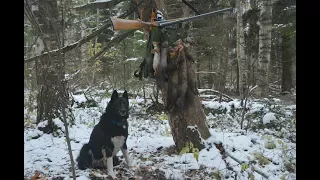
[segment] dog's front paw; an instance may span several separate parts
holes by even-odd
[[[118,179],[115,174],[111,175],[109,175],[111,174],[107,175],[113,179]]]
[[[133,166],[132,165],[131,160],[130,160],[126,162],[125,167],[129,169]]]
[[[108,171],[108,176],[109,176],[113,179],[117,179],[117,178],[113,171]]]

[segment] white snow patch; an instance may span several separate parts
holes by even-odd
[[[125,60],[127,61],[135,61],[139,58],[129,58],[127,59]]]
[[[85,94],[81,94],[77,95],[73,95],[74,100],[79,103],[86,102],[87,100],[84,95]]]
[[[28,137],[25,137],[25,140],[31,140],[33,138],[39,137],[43,135],[43,132],[37,129],[34,129],[36,130],[27,133],[26,136]]]
[[[286,178],[295,179],[295,173],[282,172],[284,157],[291,157],[295,158],[295,144],[283,139],[283,143],[287,146],[284,156],[284,147],[276,137],[273,137],[273,141],[277,144],[275,149],[267,149],[263,146],[266,140],[261,138],[262,134],[268,134],[268,130],[261,130],[259,133],[241,130],[233,127],[229,127],[224,129],[209,129],[211,136],[205,141],[205,148],[199,152],[198,161],[194,157],[193,153],[187,153],[180,156],[176,154],[166,155],[166,149],[174,145],[173,137],[165,132],[170,132],[170,127],[168,121],[158,120],[156,116],[137,116],[133,113],[140,113],[145,109],[141,106],[144,102],[143,98],[138,98],[129,100],[132,113],[128,119],[129,127],[129,136],[127,142],[128,149],[134,166],[138,166],[142,164],[150,166],[154,169],[158,168],[164,171],[167,179],[185,179],[186,172],[193,169],[197,170],[201,165],[205,165],[205,171],[210,172],[215,172],[219,171],[222,176],[228,175],[230,180],[230,170],[227,169],[226,161],[238,175],[238,179],[248,179],[248,171],[241,172],[241,165],[228,156],[224,161],[221,154],[214,144],[221,142],[225,150],[234,157],[246,163],[254,159],[253,152],[261,153],[273,162],[263,167],[257,164],[255,165],[263,172],[273,176],[268,179],[280,179],[281,175],[287,174]],[[37,129],[25,128],[24,133],[24,174],[27,178],[33,176],[35,170],[39,170],[49,176],[48,179],[59,176],[63,177],[66,179],[71,179],[72,173],[69,171],[70,163],[67,145],[64,137],[55,137],[49,134],[44,134]],[[99,101],[99,107],[91,108],[74,108],[75,125],[69,127],[69,134],[71,141],[72,150],[74,161],[78,156],[80,150],[84,143],[88,142],[94,125],[98,123],[101,115],[110,99],[111,98],[104,98]],[[220,103],[211,101],[203,104],[217,108],[226,108],[229,112],[232,104],[236,108],[240,108],[240,100],[235,100],[228,103],[224,102]],[[77,179],[84,180],[89,179],[90,169],[81,171],[76,168]],[[250,103],[251,109],[259,109],[263,107],[263,104],[259,102]],[[275,114],[269,112],[263,118],[267,121],[271,121],[275,119]],[[291,113],[286,111],[295,110],[295,105],[293,106],[287,106],[283,112],[289,117]],[[54,123],[60,127],[64,127],[62,122],[58,119],[54,119]],[[47,121],[39,123],[38,127],[44,127],[47,123]],[[259,174],[254,173],[255,179],[263,179]],[[230,121],[236,124],[236,120],[231,118]],[[81,101],[82,95],[76,95]],[[38,137],[36,140],[29,137]],[[122,155],[120,150],[117,156]],[[106,176],[103,172],[100,176]],[[206,118],[210,119],[211,114]],[[294,159],[290,162],[295,162]]]
[[[55,118],[54,120],[53,118],[53,122],[59,129],[64,130],[64,124],[59,118]]]
[[[278,98],[273,98],[274,102],[279,102],[282,101]]]
[[[276,120],[276,118],[275,113],[269,112],[265,114],[263,118],[263,124],[267,124],[271,122],[272,121]]]
[[[48,120],[44,120],[46,121],[43,121],[39,123],[38,123],[37,127],[39,128],[39,127],[43,128],[47,126],[48,124]]]

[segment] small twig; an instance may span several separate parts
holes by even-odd
[[[88,60],[89,62],[94,60],[104,54],[108,49],[114,45],[115,45],[119,43],[123,40],[130,35],[134,33],[134,31],[137,31],[135,30],[131,30],[129,31],[128,31],[124,33],[122,33],[116,36],[110,41],[108,43],[105,47],[101,50]]]
[[[219,74],[217,72],[213,72],[203,71],[199,71],[194,73],[199,74],[201,73],[202,74]]]
[[[198,15],[200,15],[200,13],[189,3],[185,0],[183,0],[181,1],[185,4],[191,9]]]

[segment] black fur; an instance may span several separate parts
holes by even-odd
[[[129,116],[129,102],[128,98],[127,91],[124,92],[122,97],[118,97],[118,92],[114,89],[111,99],[106,108],[105,113],[101,117],[99,122],[94,128],[91,134],[89,142],[86,144],[84,144],[81,150],[77,159],[79,169],[84,170],[88,168],[103,168],[103,163],[100,163],[104,156],[101,150],[105,150],[106,158],[113,156],[113,164],[114,166],[119,164],[119,161],[117,157],[112,155],[112,152],[114,148],[114,144],[112,143],[111,138],[118,136],[124,136],[125,138],[124,142],[121,148],[127,149],[126,141],[128,136],[128,124],[127,119]]]

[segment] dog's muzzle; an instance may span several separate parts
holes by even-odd
[[[127,111],[125,110],[119,110],[119,115],[122,116],[126,116],[127,115]]]

